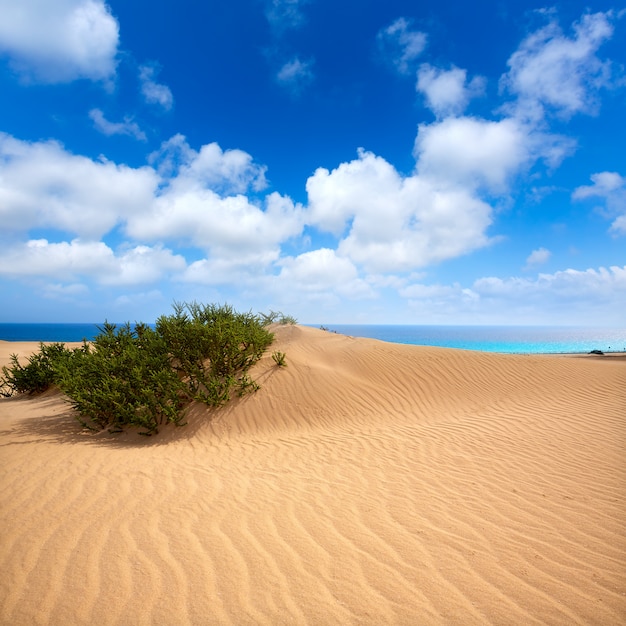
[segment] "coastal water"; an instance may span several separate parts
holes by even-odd
[[[597,350],[608,352],[626,352],[626,329],[555,327],[473,326],[366,325],[331,325],[326,330],[350,336],[367,337],[395,343],[446,347],[504,353],[582,353]],[[15,341],[40,341],[65,342],[91,340],[99,333],[98,324],[35,324],[1,323],[0,328],[0,340]]]
[[[578,327],[484,326],[440,326],[366,325],[330,325],[327,330],[351,336],[367,337],[395,343],[445,347],[503,353],[584,353],[593,350],[601,350],[605,352],[626,351],[626,328],[617,329]]]
[[[99,332],[98,325],[94,323],[30,323],[26,324],[20,323],[0,323],[0,340],[9,341],[34,341],[57,342],[70,342],[86,340],[91,341]]]

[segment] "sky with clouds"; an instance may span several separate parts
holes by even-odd
[[[246,0],[164,3],[112,0],[0,0],[0,322],[53,322],[152,321],[175,301],[226,302],[241,310],[282,310],[304,323],[521,324],[617,326],[626,324],[626,10],[616,4],[570,0],[555,4],[527,1],[467,0],[364,2],[360,0]]]

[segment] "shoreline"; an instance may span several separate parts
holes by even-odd
[[[446,346],[423,344],[404,343],[369,337],[363,337],[331,332],[331,334],[337,334],[352,339],[371,339],[394,345],[411,346],[418,348],[426,348],[445,349],[487,354],[511,355],[524,356],[596,356],[600,357],[605,356],[626,356],[626,350],[602,350],[602,354],[598,354],[591,352],[582,352],[578,351],[568,352],[530,352],[526,351],[518,352],[505,352],[462,347]],[[5,344],[33,344],[33,352],[36,351],[40,343],[48,344],[61,343],[71,347],[78,347],[83,345],[83,341],[70,340],[14,340],[0,339],[0,345]],[[90,344],[90,339],[86,341]]]

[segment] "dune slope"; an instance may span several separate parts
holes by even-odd
[[[389,344],[296,326],[277,328],[274,349],[287,352],[287,368],[278,368],[268,353],[252,372],[262,390],[215,412],[193,405],[185,428],[169,429],[148,440],[130,432],[118,437],[82,434],[59,394],[0,400],[0,624],[512,624],[616,624],[626,622],[626,361],[619,356],[603,358],[499,355]],[[0,361],[16,349],[0,342]]]

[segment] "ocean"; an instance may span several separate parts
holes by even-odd
[[[435,346],[504,353],[584,353],[593,350],[601,350],[605,352],[626,352],[626,328],[617,329],[578,327],[476,326],[369,325],[342,325],[328,325],[327,330],[351,336],[374,338],[389,342],[416,345]],[[0,323],[0,340],[17,341],[38,341],[67,342],[91,340],[99,333],[98,324],[36,324]]]
[[[72,342],[86,340],[91,341],[99,332],[99,327],[102,324],[87,323],[0,323],[0,340],[11,341],[34,341],[57,342]]]
[[[617,329],[580,327],[490,326],[430,326],[408,325],[329,325],[327,330],[351,336],[367,337],[395,343],[445,347],[491,352],[531,354],[548,353],[584,353],[594,350],[609,352],[626,351],[626,328]]]

